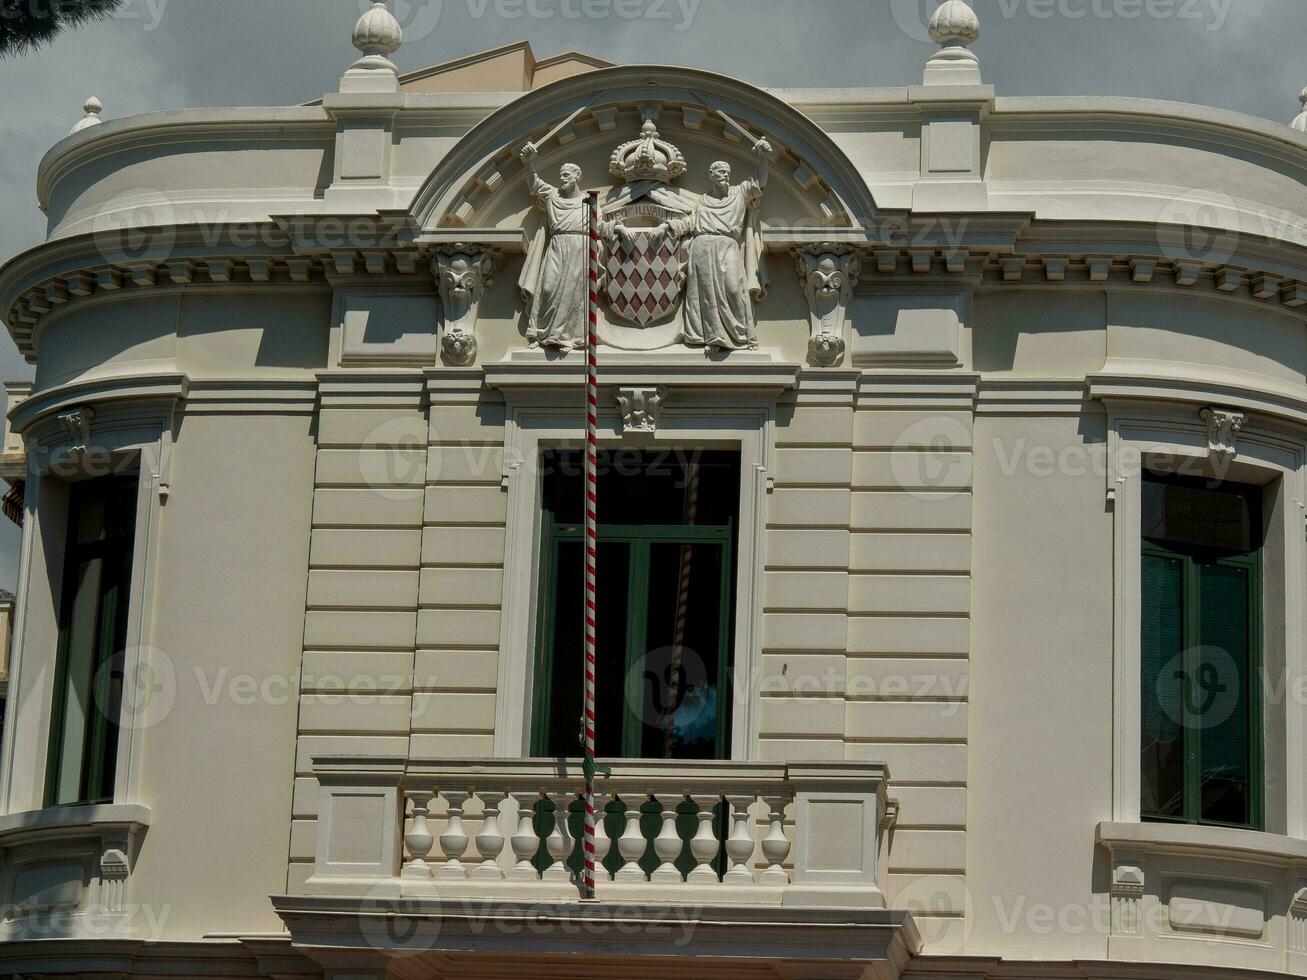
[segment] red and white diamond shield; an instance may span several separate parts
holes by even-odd
[[[610,247],[606,266],[607,280],[605,294],[610,311],[620,318],[644,327],[660,321],[671,315],[680,303],[682,286],[681,273],[682,264],[677,241],[671,234],[656,235],[649,231],[632,230],[631,245],[616,240]]]

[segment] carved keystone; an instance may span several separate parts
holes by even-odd
[[[621,388],[616,391],[615,397],[623,418],[623,429],[626,434],[652,434],[656,432],[659,417],[666,398],[666,388],[660,387],[631,387]]]

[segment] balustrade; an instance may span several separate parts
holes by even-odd
[[[719,901],[874,906],[883,900],[875,879],[888,806],[884,767],[859,763],[779,764],[647,761],[618,763],[596,801],[596,878],[601,897],[641,896],[667,888],[665,901],[710,901],[703,889],[715,890]],[[381,878],[397,878],[405,893],[429,881],[432,894],[509,895],[534,887],[553,901],[575,888],[582,859],[583,808],[578,795],[581,782],[580,766],[552,760],[514,760],[455,763],[399,760],[369,770],[365,760],[324,759],[314,761],[322,788],[317,867],[305,889],[336,893]],[[378,812],[394,829],[378,825],[382,859],[370,866],[332,856],[333,846],[350,855],[370,852],[357,837]]]

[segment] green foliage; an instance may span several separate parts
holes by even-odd
[[[0,0],[0,57],[8,57],[30,52],[51,41],[61,32],[110,15],[127,0]]]

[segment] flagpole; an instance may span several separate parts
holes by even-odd
[[[585,827],[582,896],[587,899],[595,898],[596,831],[595,790],[596,661],[597,523],[597,416],[598,408],[597,335],[600,265],[599,209],[597,192],[589,192],[588,197],[589,253],[588,323],[586,338],[586,402],[587,422],[585,456],[585,592],[584,623],[585,627],[584,676]]]

